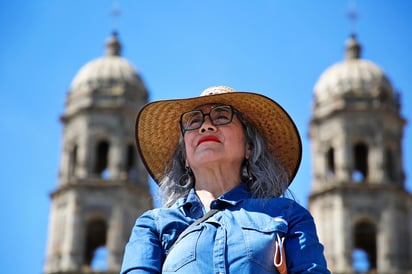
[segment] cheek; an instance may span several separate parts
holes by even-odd
[[[193,154],[193,145],[192,145],[194,137],[191,135],[194,135],[189,133],[191,132],[189,132],[184,135],[184,141],[186,154],[186,158],[191,157],[189,156]]]
[[[231,145],[232,143],[232,148],[235,153],[239,153],[240,154],[244,157],[249,154],[250,154],[248,147],[245,136],[244,137],[243,131],[239,130],[241,131],[235,132],[229,138]]]

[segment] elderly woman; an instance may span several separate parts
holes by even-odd
[[[142,108],[136,122],[136,133],[137,147],[150,174],[159,185],[164,196],[164,207],[148,211],[137,219],[126,248],[121,272],[127,273],[329,273],[323,253],[323,246],[319,243],[313,219],[309,212],[294,201],[285,197],[285,193],[296,173],[301,159],[301,141],[295,125],[287,113],[276,102],[262,95],[248,92],[237,92],[229,87],[219,86],[206,89],[200,97],[152,102]]]

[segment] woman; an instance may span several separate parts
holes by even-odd
[[[137,219],[125,251],[121,273],[272,273],[285,272],[280,267],[287,267],[288,273],[329,273],[323,254],[323,246],[319,243],[313,219],[308,211],[292,200],[284,197],[288,187],[297,172],[301,158],[301,143],[299,133],[289,115],[274,101],[262,95],[248,92],[237,92],[229,87],[219,86],[206,89],[200,97],[152,102],[141,109],[136,122],[136,135],[137,147],[150,174],[159,185],[164,196],[164,207],[150,210]]]

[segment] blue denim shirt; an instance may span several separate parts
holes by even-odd
[[[313,218],[307,210],[294,201],[286,198],[258,199],[252,198],[247,186],[242,184],[212,202],[210,207],[220,209],[217,213],[197,226],[190,228],[179,242],[170,250],[171,245],[184,230],[197,219],[204,215],[204,208],[193,189],[186,198],[179,199],[171,208],[159,208],[148,211],[138,218],[125,249],[121,273],[233,273],[237,274],[248,273],[278,273],[273,263],[275,247],[275,240],[278,235],[285,238],[284,246],[286,253],[288,273],[329,273],[323,253],[323,248],[318,239]]]

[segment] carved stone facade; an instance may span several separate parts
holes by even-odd
[[[325,247],[325,253],[329,267],[333,273],[355,273],[352,256],[355,249],[368,255],[370,273],[412,273],[412,195],[406,191],[402,155],[402,145],[403,129],[406,123],[400,112],[401,104],[399,94],[395,92],[389,80],[382,70],[372,62],[361,59],[361,47],[354,35],[347,42],[345,60],[330,67],[322,74],[314,88],[314,101],[309,133],[312,145],[313,177],[312,190],[309,199],[309,209],[315,218],[320,239]]]
[[[61,118],[63,125],[63,140],[58,187],[52,194],[47,252],[44,272],[48,274],[55,273],[89,273],[94,271],[92,263],[98,249],[105,249],[105,265],[103,269],[99,269],[99,273],[119,273],[124,249],[136,217],[153,206],[149,188],[148,175],[135,148],[134,139],[134,123],[138,109],[147,102],[148,93],[140,77],[130,63],[120,56],[121,46],[115,33],[107,42],[107,51],[106,56],[93,60],[81,68],[72,82],[67,98],[65,111]]]

